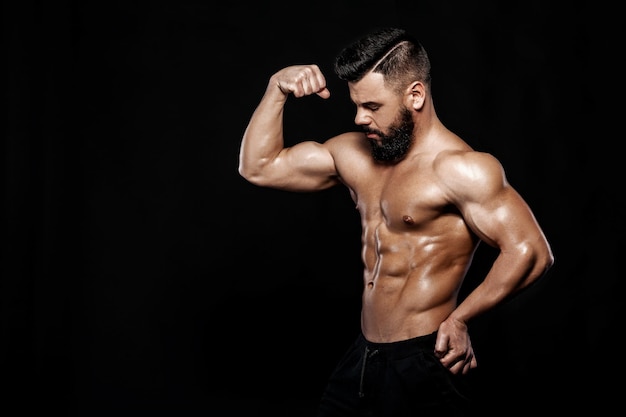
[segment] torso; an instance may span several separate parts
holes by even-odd
[[[356,159],[354,149],[341,154],[352,155],[348,161],[337,158],[342,180],[349,188],[361,217],[362,227],[362,257],[364,264],[364,288],[362,304],[362,330],[367,339],[374,342],[388,342],[402,340],[433,332],[455,307],[459,290],[479,240],[467,227],[456,207],[449,201],[438,176],[434,171],[433,162],[438,153],[424,153],[414,154],[397,165],[383,166],[374,163],[366,148],[358,144]]]

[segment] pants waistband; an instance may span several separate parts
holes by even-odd
[[[399,341],[384,343],[377,343],[368,341],[363,334],[360,335],[363,345],[367,346],[369,352],[378,351],[378,353],[388,358],[401,358],[411,355],[420,350],[426,350],[430,352],[434,351],[437,334],[437,331],[430,334]]]

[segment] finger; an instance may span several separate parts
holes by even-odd
[[[443,359],[444,359],[448,351],[448,345],[449,339],[446,335],[445,337],[442,332],[438,333],[435,345],[435,354],[438,358]]]
[[[464,370],[464,363],[461,361],[459,361],[452,365],[453,366],[448,367],[449,371],[454,374],[458,374]]]
[[[441,362],[443,366],[449,369],[458,368],[460,363],[462,363],[462,358],[458,356],[453,355],[452,352],[448,352],[440,358],[440,362]]]
[[[330,95],[330,93],[326,86],[326,81],[324,76],[319,71],[311,74],[307,74],[307,76],[304,80],[304,83],[310,87],[309,94],[313,94],[314,93],[323,98],[328,98]]]
[[[307,88],[304,81],[302,80],[301,80],[293,84],[292,93],[295,97],[299,98],[308,95]]]
[[[457,364],[461,366],[459,366],[455,373],[468,374],[469,372],[473,367],[472,365],[472,361],[468,360],[465,361],[462,361]]]
[[[460,362],[458,363],[462,363],[461,371],[463,374],[467,374],[470,370],[477,367],[478,366],[477,361],[475,357],[473,354],[469,354],[464,360],[460,360]]]
[[[327,89],[329,88],[323,87],[319,92],[318,90],[317,95],[324,99],[326,99],[330,97],[330,91]]]
[[[293,90],[293,95],[297,97],[301,97],[309,95],[316,94],[323,98],[327,98],[331,95],[325,84],[314,78],[303,77],[297,81],[294,85]]]

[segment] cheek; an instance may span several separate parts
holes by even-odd
[[[380,113],[376,114],[374,118],[374,122],[379,128],[387,133],[390,127],[398,124],[397,115],[390,112],[386,113]]]
[[[389,134],[389,130],[393,127],[398,127],[398,119],[397,117],[393,117],[390,115],[383,117],[377,117],[375,120],[376,126],[386,134]]]

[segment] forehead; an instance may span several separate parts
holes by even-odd
[[[351,98],[354,103],[358,105],[359,104],[373,102],[381,103],[393,99],[395,95],[394,91],[385,85],[384,81],[384,77],[381,73],[370,72],[359,81],[348,83]]]

